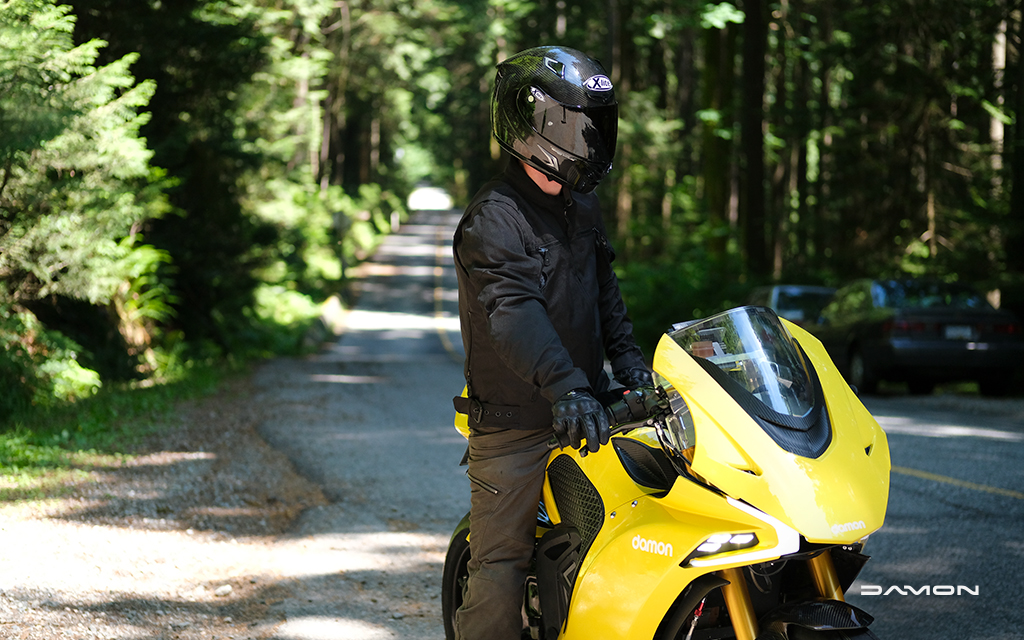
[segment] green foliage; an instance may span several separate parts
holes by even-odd
[[[50,406],[64,402],[73,402],[94,394],[102,385],[96,372],[81,366],[78,361],[79,346],[61,333],[48,330],[30,312],[0,305],[0,385],[6,390],[0,396],[0,420],[14,412],[34,406]]]
[[[4,420],[4,429],[0,429],[0,501],[43,498],[59,494],[67,482],[78,480],[88,469],[119,464],[136,452],[147,436],[175,425],[168,419],[178,401],[210,394],[226,378],[238,374],[237,370],[221,367],[190,367],[178,381],[156,386],[104,388],[97,393],[70,405],[55,405],[16,411]]]
[[[15,390],[1,399],[7,411],[90,394],[119,380],[173,380],[195,362],[300,351],[324,300],[343,291],[348,269],[370,254],[382,237],[406,218],[405,197],[422,180],[446,187],[462,205],[503,163],[489,133],[489,96],[495,63],[522,48],[559,42],[601,58],[615,84],[621,109],[616,170],[599,188],[620,257],[616,263],[637,329],[652,341],[667,324],[738,303],[747,287],[775,280],[840,283],[854,277],[915,273],[1018,290],[1020,262],[1012,249],[1024,226],[1019,206],[1024,162],[1017,111],[1021,105],[1021,14],[989,0],[867,1],[795,0],[781,4],[648,0],[596,4],[582,0],[258,0],[155,2],[132,0],[8,0],[0,3],[0,296],[8,345],[22,345],[0,356],[0,374]],[[993,61],[1005,33],[1005,63]]]
[[[148,117],[141,113],[155,90],[152,82],[135,83],[127,68],[138,56],[129,55],[103,66],[94,66],[102,42],[94,40],[75,47],[70,39],[74,21],[66,8],[41,0],[11,0],[0,8],[0,132],[0,235],[0,303],[9,303],[62,294],[97,302],[108,302],[140,258],[132,255],[135,243],[124,240],[139,221],[162,213],[161,196],[150,185],[149,152],[137,132]]]

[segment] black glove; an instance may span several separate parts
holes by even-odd
[[[649,388],[654,389],[653,375],[649,369],[638,367],[633,367],[615,373],[615,380],[628,389]]]
[[[610,436],[610,426],[608,418],[603,407],[591,394],[584,390],[573,390],[558,398],[552,406],[553,426],[560,447],[572,446],[577,449],[581,446],[581,440],[586,439],[588,450],[592,453],[597,451],[600,445],[608,444]]]

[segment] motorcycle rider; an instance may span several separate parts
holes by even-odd
[[[469,581],[463,604],[456,615],[456,635],[463,640],[519,640],[522,627],[521,608],[524,583],[534,544],[537,510],[553,435],[560,447],[585,445],[593,453],[610,439],[610,426],[599,397],[609,392],[610,381],[602,366],[608,357],[615,380],[628,389],[653,388],[652,376],[635,341],[611,262],[615,256],[606,239],[598,202],[593,190],[611,169],[616,140],[618,113],[613,87],[600,64],[577,50],[554,46],[528,49],[499,63],[491,102],[492,134],[512,157],[505,171],[482,187],[467,208],[452,240],[459,285],[460,324],[466,353],[465,370],[469,399],[456,399],[456,406],[470,415],[468,470],[471,486]]]

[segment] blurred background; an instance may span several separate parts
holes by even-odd
[[[769,285],[814,285],[830,291],[861,279],[914,279],[969,286],[991,307],[1024,311],[1024,112],[1021,3],[1016,0],[746,0],[732,4],[685,0],[388,0],[6,0],[0,7],[0,414],[91,396],[103,388],[174,381],[197,364],[301,352],[315,345],[325,303],[346,305],[346,275],[417,207],[460,207],[504,162],[489,134],[488,101],[496,63],[520,49],[562,43],[601,59],[616,86],[621,118],[615,169],[599,189],[618,252],[616,265],[637,332],[648,354],[667,325],[735,306]],[[943,340],[977,340],[983,328],[954,319]],[[801,311],[800,323],[813,328],[828,297]],[[1001,333],[1020,335],[1020,324],[1006,319]]]

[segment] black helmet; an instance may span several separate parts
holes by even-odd
[[[611,169],[617,137],[618,109],[611,82],[598,62],[578,51],[563,47],[549,46],[529,49],[514,55],[498,65],[495,90],[491,102],[492,132],[502,148],[551,178],[579,192],[590,192]]]

